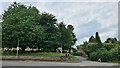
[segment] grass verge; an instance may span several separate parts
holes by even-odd
[[[62,56],[64,55],[60,53],[48,52],[20,52],[19,51],[18,56]],[[16,56],[16,52],[5,52],[1,54],[3,55],[1,56]]]

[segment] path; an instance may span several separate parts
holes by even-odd
[[[81,56],[76,56],[79,60],[81,63],[82,64],[86,65],[87,66],[113,66],[120,65],[116,63],[112,63],[102,62],[93,61],[85,60],[87,59]]]

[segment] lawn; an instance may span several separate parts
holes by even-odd
[[[17,55],[22,56],[63,56],[64,54],[52,52],[21,52]],[[5,52],[1,54],[3,55],[1,56],[16,56],[16,52]]]
[[[59,57],[59,56],[64,56],[64,53],[62,54],[61,53],[56,53],[56,52],[19,52],[19,55],[18,56],[34,56],[34,57]],[[4,53],[2,53],[2,56],[16,56],[16,52],[4,52]],[[69,62],[77,61],[77,58],[72,55],[70,55],[71,56],[71,60],[69,60]],[[68,60],[67,61],[68,61]]]

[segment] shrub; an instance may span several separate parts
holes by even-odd
[[[115,45],[110,43],[104,43],[104,48],[107,48],[105,49],[110,50],[115,47]]]
[[[118,48],[112,48],[109,52],[110,56],[112,61],[117,60],[118,60],[119,57]]]
[[[81,52],[77,51],[78,52],[73,52],[72,55],[77,56],[81,56],[82,55]]]
[[[99,58],[101,58],[103,62],[110,61],[110,59],[109,52],[104,48],[100,48],[98,51],[94,52],[91,53],[89,59],[94,61],[98,61]]]
[[[97,52],[93,52],[92,54],[91,52],[89,59],[93,61],[97,61],[99,57],[98,58]]]
[[[89,57],[92,52],[95,52],[102,47],[102,44],[96,43],[90,43],[85,47],[85,51],[88,56]]]

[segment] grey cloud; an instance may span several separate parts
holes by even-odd
[[[116,3],[85,3],[79,2],[77,3],[73,2],[75,3],[67,2],[51,2],[47,3],[44,3],[43,7],[39,9],[52,12],[57,16],[59,22],[60,21],[64,21],[65,24],[70,24],[74,25],[75,29],[75,32],[78,39],[77,43],[81,42],[81,40],[92,35],[94,35],[95,32],[99,32],[101,34],[105,32],[113,31],[116,30],[117,23],[116,19],[117,21],[116,12],[115,14],[116,10],[116,5],[117,7]],[[109,26],[107,26],[107,24],[112,24]],[[113,24],[114,23],[116,24]]]
[[[85,37],[91,36],[92,35],[96,32],[100,30],[101,26],[101,24],[100,24],[95,20],[93,20],[87,23],[85,23],[81,25],[78,27],[78,31],[76,33],[78,38],[81,39]]]

